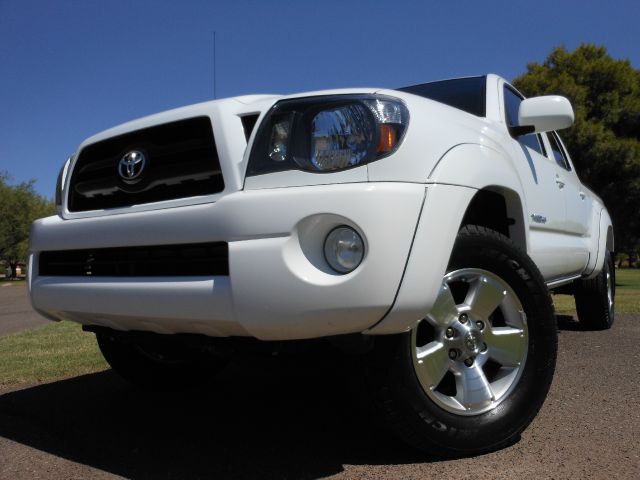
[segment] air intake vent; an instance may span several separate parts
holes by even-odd
[[[141,204],[218,193],[225,188],[216,149],[210,119],[206,117],[197,117],[138,130],[92,144],[82,149],[71,176],[68,201],[68,211],[76,212],[124,207]],[[127,161],[134,163],[127,167]]]
[[[117,277],[176,276],[229,276],[228,257],[228,246],[226,242],[153,246],[74,250],[40,252],[39,257],[39,276],[72,276]]]

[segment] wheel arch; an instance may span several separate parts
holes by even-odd
[[[608,251],[612,253],[615,252],[614,238],[613,227],[612,225],[609,225],[607,229],[606,247]]]
[[[590,259],[587,267],[583,275],[587,279],[591,279],[598,275],[603,267],[607,251],[611,253],[615,252],[615,247],[614,232],[611,218],[606,208],[601,208],[599,212],[595,212],[596,221],[592,222],[593,228],[599,228],[592,233],[592,242],[590,248]]]
[[[527,239],[525,227],[525,219],[521,197],[517,192],[507,187],[496,185],[490,185],[481,189],[477,192],[467,208],[461,224],[461,228],[466,225],[479,225],[496,231],[508,237],[523,250],[527,252]]]
[[[525,251],[528,251],[528,235],[529,225],[526,221],[526,198],[519,172],[507,152],[498,150],[485,145],[467,143],[458,145],[448,151],[439,161],[429,175],[429,180],[433,182],[466,186],[478,190],[478,195],[485,195],[489,192],[501,196],[505,202],[507,227],[498,229],[502,233],[507,236]],[[476,224],[490,228],[495,228],[496,224],[493,212],[483,212],[483,215],[475,215]],[[478,199],[474,199],[468,208],[477,208]]]
[[[474,223],[490,228],[502,223],[508,237],[524,251],[528,252],[528,225],[526,221],[523,191],[518,174],[509,158],[495,149],[477,144],[461,144],[447,151],[430,174],[425,203],[422,210],[405,270],[393,304],[383,319],[365,332],[371,334],[385,334],[398,333],[407,330],[430,311],[436,298],[451,255],[457,234],[465,224]],[[487,205],[499,205],[503,205],[500,209],[502,213],[487,212]],[[433,224],[438,226],[438,234],[433,233]]]

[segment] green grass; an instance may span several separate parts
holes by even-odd
[[[0,287],[9,286],[15,287],[16,286],[26,286],[26,281],[25,279],[11,280],[1,279],[0,282]]]
[[[73,322],[66,322],[52,323],[41,327],[0,338],[0,386],[4,386],[27,383],[39,383],[103,370],[108,367],[101,355],[96,343],[94,335],[81,330],[81,326]]]
[[[616,269],[616,313],[625,314],[635,314],[640,313],[640,269]],[[554,295],[553,298],[556,310],[556,312],[562,314],[575,312],[575,306],[574,297],[567,295]]]
[[[616,269],[616,283],[617,289],[621,289],[640,290],[640,269]]]
[[[45,382],[103,370],[108,368],[98,349],[94,335],[82,331],[80,325],[67,321],[51,324],[0,338],[0,386]],[[617,313],[640,313],[640,269],[620,269],[615,272],[617,276],[616,307]],[[554,295],[554,301],[557,313],[575,313],[575,307],[573,297],[565,295]],[[21,285],[25,282],[14,282]]]

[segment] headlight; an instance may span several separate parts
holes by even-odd
[[[267,114],[260,127],[249,160],[247,176],[297,169],[315,172],[330,172],[362,165],[389,155],[397,149],[408,126],[409,114],[405,105],[399,100],[391,97],[372,95],[336,95],[279,101]]]
[[[56,186],[55,191],[55,203],[58,210],[61,210],[62,207],[63,191],[64,184],[69,166],[73,156],[70,156],[63,165],[61,169],[57,178]]]

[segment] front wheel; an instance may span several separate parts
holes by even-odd
[[[96,333],[98,345],[105,359],[116,372],[131,383],[144,390],[159,391],[176,391],[185,390],[196,387],[210,380],[226,363],[221,358],[204,355],[200,352],[181,343],[178,338],[171,335],[159,335],[149,334],[143,337],[135,337],[124,334],[114,334],[107,332]]]
[[[378,410],[389,427],[405,441],[422,450],[446,456],[471,455],[493,450],[511,443],[534,418],[543,403],[551,383],[555,367],[557,340],[556,324],[550,296],[542,278],[534,263],[506,237],[482,227],[466,226],[459,233],[447,273],[432,311],[408,333],[381,338],[365,363],[365,375]]]

